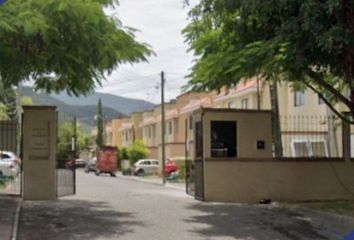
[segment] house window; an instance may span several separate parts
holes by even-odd
[[[189,129],[192,130],[193,128],[193,117],[191,114],[189,117]]]
[[[178,133],[178,121],[176,118],[174,121],[174,132],[177,133]]]
[[[169,131],[168,129],[169,134],[172,134],[172,121],[169,121],[168,127],[169,125]]]
[[[328,155],[325,142],[323,141],[312,141],[311,143],[310,141],[311,147],[312,156],[317,157],[327,157]]]
[[[328,152],[326,142],[323,140],[296,140],[292,142],[293,156],[296,157],[328,157]]]
[[[295,91],[294,94],[294,105],[295,107],[298,106],[304,105],[305,101],[305,95],[303,91]]]
[[[321,95],[318,95],[318,104],[320,105],[325,103],[323,99],[319,96]]]
[[[244,99],[242,99],[241,102],[241,109],[248,109],[248,98]]]
[[[236,146],[236,122],[234,121],[212,121],[211,124],[211,157],[236,157],[237,153]]]
[[[151,138],[151,127],[148,127],[147,131],[148,129],[148,138]]]
[[[228,108],[236,108],[236,104],[235,101],[232,101],[228,102]]]
[[[293,155],[296,157],[309,157],[310,155],[310,151],[309,146],[307,141],[302,141],[304,142],[298,141],[293,143]]]

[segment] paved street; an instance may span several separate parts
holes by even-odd
[[[67,197],[51,202],[46,201],[36,202],[28,201],[24,202],[20,220],[19,240],[59,239],[84,239],[161,240],[177,239],[204,240],[229,240],[233,239],[260,240],[332,239],[340,239],[350,228],[353,222],[347,219],[332,218],[328,215],[316,214],[312,212],[296,211],[274,206],[258,206],[231,204],[203,203],[196,201],[180,190],[157,185],[127,180],[121,177],[114,178],[103,176],[98,177],[93,174],[88,174],[78,171],[77,176],[77,196]]]

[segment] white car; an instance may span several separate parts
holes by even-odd
[[[0,151],[0,170],[4,176],[16,176],[20,171],[20,160],[13,152],[7,151]]]
[[[158,174],[159,170],[159,164],[158,160],[152,159],[142,159],[138,161],[133,165],[133,174],[141,176],[151,174]]]

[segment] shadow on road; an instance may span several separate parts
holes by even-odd
[[[193,233],[199,235],[203,238],[207,239],[215,237],[222,237],[236,239],[269,240],[279,239],[286,240],[296,240],[300,239],[305,240],[314,239],[318,240],[339,239],[344,235],[345,229],[332,219],[320,220],[324,222],[314,223],[319,218],[313,217],[305,216],[300,212],[280,207],[275,207],[255,205],[215,204],[204,204],[195,204],[188,208],[196,213],[191,219],[185,219],[189,223],[198,223],[202,226],[192,230]]]
[[[19,240],[25,240],[58,239],[62,240],[79,239],[93,239],[97,238],[104,239],[116,239],[120,236],[133,232],[133,227],[137,226],[145,226],[142,222],[136,220],[133,213],[125,212],[119,212],[112,210],[105,202],[97,202],[70,200],[58,200],[56,201],[25,201],[21,210],[19,234]]]

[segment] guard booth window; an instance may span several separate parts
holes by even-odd
[[[234,121],[211,121],[211,157],[236,157],[237,155],[236,138],[236,122]]]

